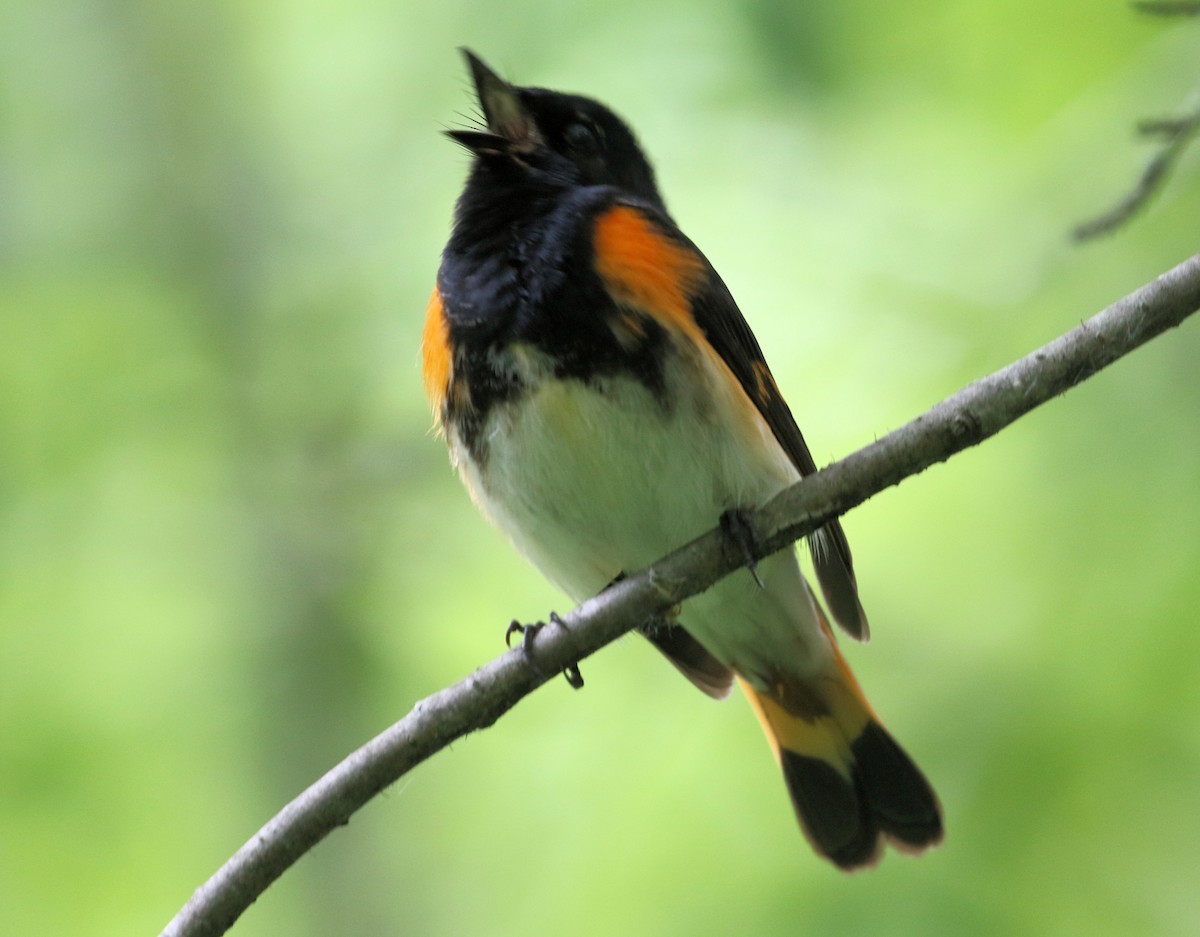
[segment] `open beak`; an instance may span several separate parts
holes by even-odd
[[[470,69],[480,107],[483,112],[487,127],[486,131],[476,130],[448,130],[445,134],[476,154],[491,153],[506,154],[521,144],[538,142],[539,136],[535,126],[521,104],[517,89],[502,79],[481,59],[467,48],[461,48]]]

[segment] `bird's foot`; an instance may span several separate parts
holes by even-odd
[[[506,645],[510,647],[513,634],[522,634],[521,646],[524,655],[531,668],[540,676],[544,676],[533,655],[533,645],[535,637],[547,624],[540,621],[526,625],[514,619],[510,623],[505,632]],[[562,672],[569,685],[574,689],[583,688],[584,681],[577,663],[573,663],[566,667]],[[549,623],[565,629],[566,625],[557,613],[551,612],[549,616]]]
[[[741,552],[745,565],[760,588],[766,588],[757,571],[756,554],[760,547],[760,542],[756,531],[750,519],[750,512],[744,508],[736,507],[727,510],[721,514],[719,521],[720,529],[730,543]]]

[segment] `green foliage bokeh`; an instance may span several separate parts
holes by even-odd
[[[1125,4],[1072,0],[1009,3],[555,2],[97,4],[11,0],[0,13],[0,934],[154,934],[219,863],[318,773],[432,692],[499,652],[506,622],[565,605],[475,514],[431,431],[416,364],[421,321],[467,157],[437,133],[471,109],[456,45],[470,45],[512,79],[596,95],[628,118],[653,158],[672,212],[722,272],[758,335],[820,463],[850,451],[1051,337],[1195,251],[1200,185],[1194,154],[1144,215],[1113,238],[1076,248],[1065,234],[1131,187],[1148,153],[1129,133],[1135,119],[1180,107],[1199,76],[1196,30],[1136,18]],[[249,911],[234,934],[590,934],[1185,935],[1200,929],[1195,843],[1200,833],[1200,336],[1190,323],[974,450],[873,500],[846,519],[875,641],[847,651],[880,712],[933,778],[947,810],[947,843],[918,861],[890,854],[877,870],[847,878],[814,859],[795,827],[771,757],[745,704],[707,701],[635,638],[584,664],[585,691],[553,683],[491,729],[436,757],[320,846]]]

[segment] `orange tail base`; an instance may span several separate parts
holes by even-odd
[[[778,757],[799,822],[816,851],[844,871],[873,865],[880,858],[885,841],[906,852],[919,852],[942,841],[943,831],[941,812],[937,797],[924,775],[878,720],[839,654],[835,672],[815,681],[784,680],[762,691],[740,681]]]

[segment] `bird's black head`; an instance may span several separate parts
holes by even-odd
[[[629,128],[606,106],[584,97],[535,88],[513,86],[502,79],[468,49],[462,49],[471,72],[487,130],[449,130],[446,134],[475,154],[478,163],[500,171],[515,183],[526,182],[536,186],[560,187],[610,185],[664,209],[650,165]]]

